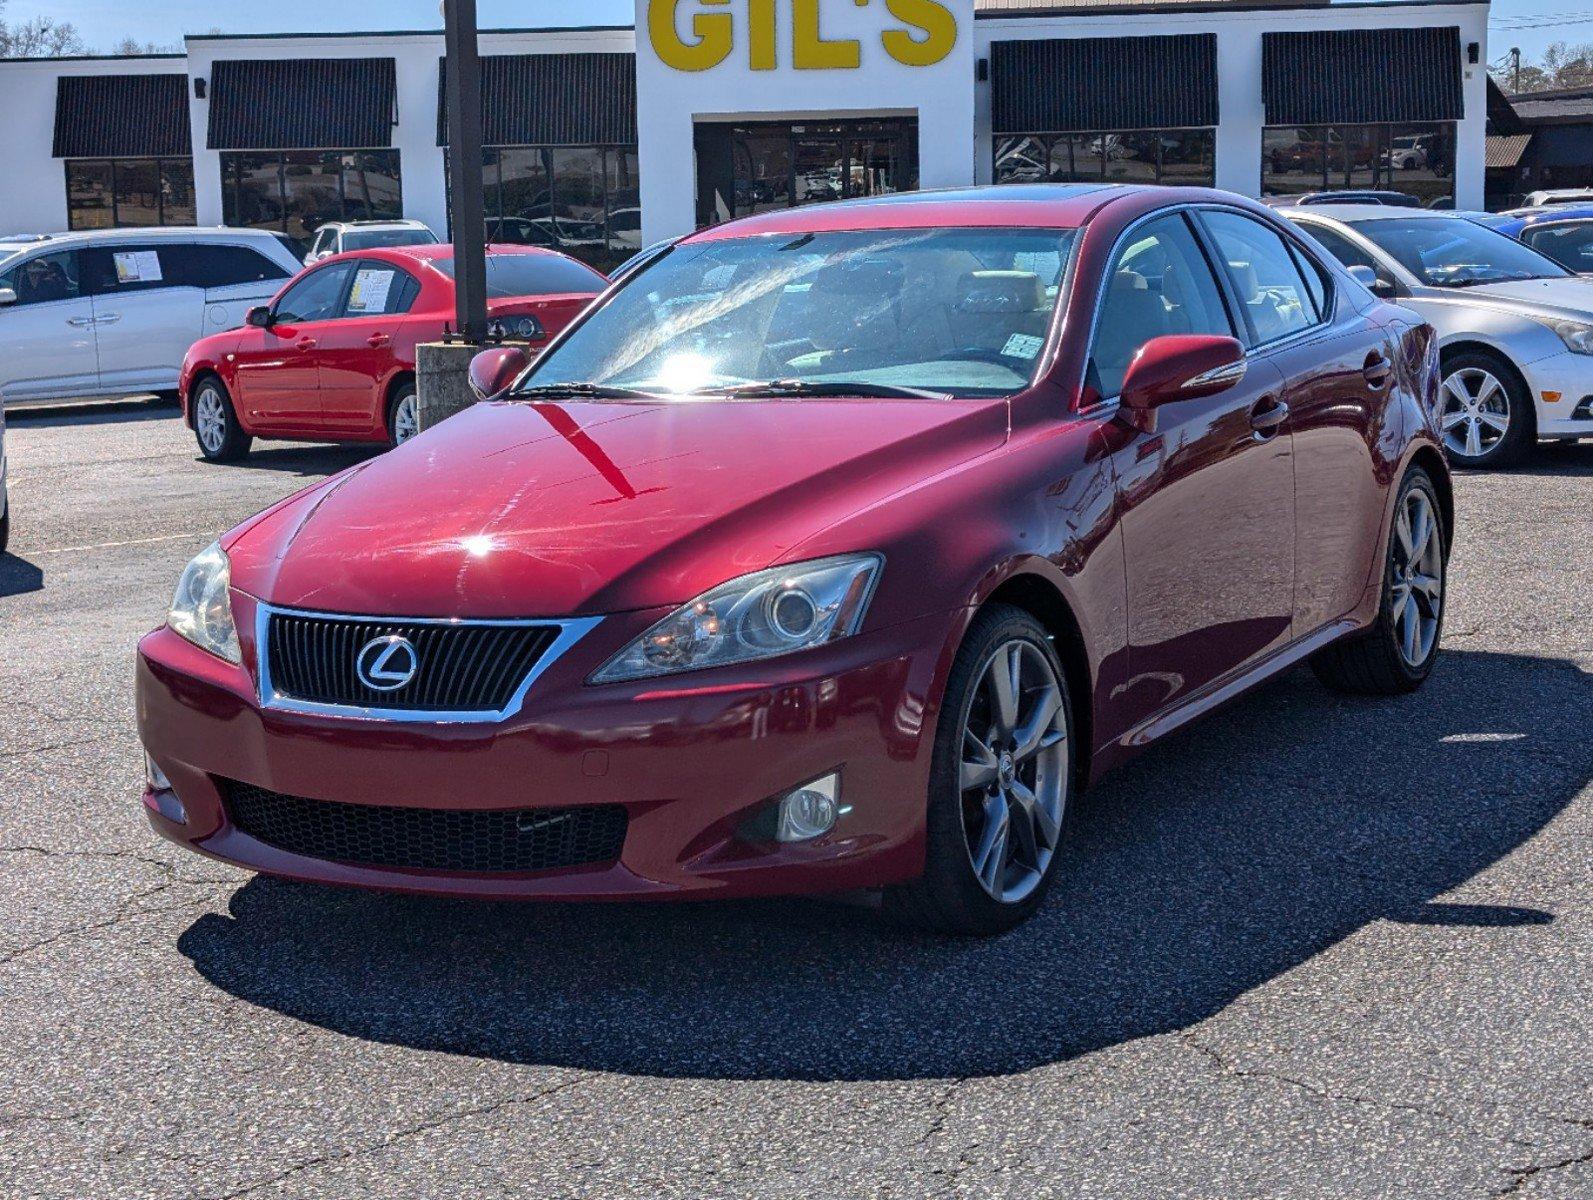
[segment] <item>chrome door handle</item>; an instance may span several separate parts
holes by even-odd
[[[117,313],[110,313],[95,317],[94,324],[103,323],[107,324],[116,322],[121,319],[121,314]]]
[[[66,324],[76,327],[85,327],[93,325],[96,319],[89,317],[68,318]]]
[[[1273,436],[1287,419],[1290,411],[1286,403],[1265,398],[1251,411],[1250,423],[1256,437],[1261,440],[1265,440]]]
[[[314,339],[304,338],[295,343],[296,348],[302,351],[307,351],[315,348],[317,344]]]
[[[367,339],[367,344],[373,348],[382,348],[389,344],[391,339],[388,335],[382,334],[374,334]]]

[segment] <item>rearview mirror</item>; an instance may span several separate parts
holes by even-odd
[[[532,363],[533,356],[520,346],[503,346],[482,351],[473,358],[469,367],[469,385],[477,399],[483,401],[495,399],[507,392]]]
[[[9,287],[0,287],[0,307],[15,305],[18,301],[18,297],[15,291]]]
[[[269,328],[272,323],[272,317],[270,308],[265,306],[250,308],[246,316],[246,324],[251,327],[262,328]]]
[[[1242,345],[1233,337],[1202,335],[1169,335],[1155,338],[1143,345],[1131,362],[1125,375],[1120,398],[1121,405],[1131,413],[1147,413],[1166,403],[1214,395],[1230,388],[1245,377],[1247,366]]]

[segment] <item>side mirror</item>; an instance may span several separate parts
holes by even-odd
[[[18,297],[15,291],[9,287],[0,287],[0,307],[12,306],[18,303]]]
[[[1348,274],[1375,295],[1385,299],[1397,295],[1397,288],[1394,281],[1378,274],[1372,267],[1358,264],[1348,267]]]
[[[1124,379],[1120,399],[1122,407],[1132,414],[1148,413],[1163,404],[1217,394],[1237,384],[1246,374],[1247,364],[1241,344],[1232,337],[1201,335],[1168,335],[1152,339],[1141,348],[1130,363]]]
[[[504,346],[481,351],[471,361],[468,374],[470,388],[479,401],[494,400],[507,392],[532,363],[534,357],[523,348],[516,346]]]
[[[251,327],[266,329],[272,325],[272,316],[270,308],[266,306],[260,306],[249,309],[246,315],[246,324]]]

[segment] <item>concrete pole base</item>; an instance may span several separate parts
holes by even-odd
[[[470,344],[444,343],[422,343],[417,348],[417,394],[419,427],[423,432],[452,415],[474,405],[477,401],[467,382],[469,364],[481,348]]]

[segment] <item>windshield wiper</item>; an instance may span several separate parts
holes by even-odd
[[[590,399],[658,399],[656,393],[621,387],[579,382],[528,387],[512,393],[510,398],[547,398],[574,397]]]
[[[767,381],[705,388],[694,394],[749,398],[762,397],[835,397],[896,398],[947,400],[953,398],[945,393],[904,386],[864,382],[828,381],[807,381],[795,379],[778,379]]]

